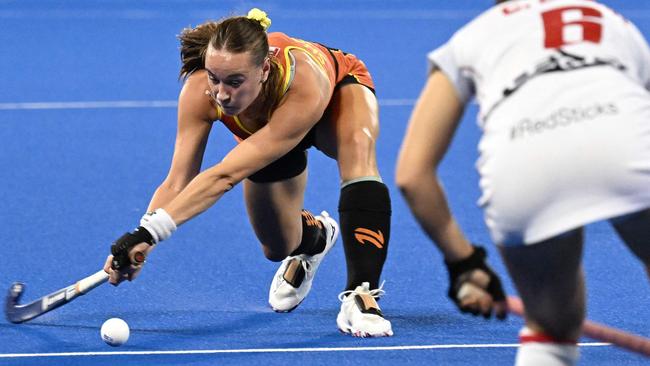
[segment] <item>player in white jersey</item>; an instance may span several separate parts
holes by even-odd
[[[427,82],[413,112],[400,155],[396,175],[397,183],[422,227],[444,254],[450,271],[450,294],[462,309],[490,315],[491,310],[501,314],[505,307],[496,276],[485,263],[485,257],[468,242],[451,214],[435,171],[446,151],[467,103],[475,96],[480,106],[478,121],[483,133],[479,144],[480,203],[493,240],[497,244],[526,308],[526,327],[522,330],[516,365],[574,365],[579,357],[576,345],[585,311],[585,294],[581,259],[584,225],[601,220],[610,220],[623,240],[648,269],[650,263],[650,52],[647,42],[632,23],[595,0],[516,0],[500,2],[457,31],[449,41],[428,55],[431,69]]]

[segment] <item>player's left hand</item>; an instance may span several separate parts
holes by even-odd
[[[486,318],[490,318],[493,312],[498,319],[505,319],[507,312],[507,305],[505,295],[499,278],[495,272],[487,265],[486,260],[487,254],[484,248],[478,246],[474,246],[474,251],[470,256],[462,260],[455,262],[449,262],[445,261],[449,275],[450,284],[449,286],[448,295],[453,302],[457,305],[461,312],[470,313],[474,315],[482,315]]]
[[[152,238],[148,231],[141,226],[133,232],[125,234],[116,240],[111,247],[111,255],[108,256],[104,266],[104,270],[109,276],[109,283],[116,286],[125,280],[133,281],[142,270],[146,257],[153,247],[153,243]]]

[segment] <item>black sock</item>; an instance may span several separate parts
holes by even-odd
[[[325,249],[326,242],[325,231],[321,222],[314,217],[312,213],[306,210],[302,210],[302,227],[303,227],[301,244],[290,254],[293,256],[301,254],[312,255],[320,253]]]
[[[386,258],[390,232],[391,204],[388,189],[383,183],[375,181],[361,181],[342,187],[339,204],[340,226],[346,259],[348,276],[346,290],[353,290],[363,282],[369,282],[371,290],[378,288],[380,276]]]

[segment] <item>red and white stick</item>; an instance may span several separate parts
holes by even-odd
[[[624,349],[638,353],[646,357],[650,357],[650,340],[641,336],[633,334],[595,322],[588,320],[584,320],[582,332],[584,336],[597,340],[613,344]],[[508,296],[507,301],[509,312],[524,317],[524,307],[520,298],[512,296]]]

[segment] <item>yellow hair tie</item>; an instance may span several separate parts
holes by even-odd
[[[268,18],[267,13],[257,8],[252,8],[248,13],[246,18],[258,21],[263,28],[265,30],[269,28],[271,24],[271,20],[272,19]]]

